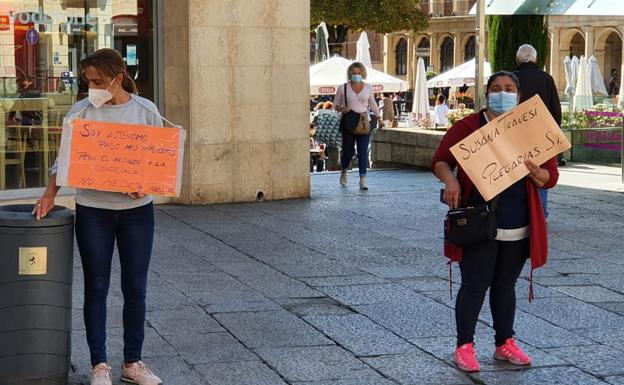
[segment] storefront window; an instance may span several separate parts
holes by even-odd
[[[48,178],[48,170],[57,155],[63,118],[75,102],[86,96],[86,89],[79,78],[79,63],[86,56],[101,48],[113,48],[120,52],[128,67],[128,73],[136,82],[141,96],[154,100],[154,77],[153,0],[28,0],[14,1],[0,0],[0,117],[0,154],[0,190],[32,188],[46,186]]]

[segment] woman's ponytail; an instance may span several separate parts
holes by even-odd
[[[122,86],[123,88],[126,92],[134,94],[138,94],[138,89],[135,82],[130,76],[127,72],[124,75],[122,82]]]

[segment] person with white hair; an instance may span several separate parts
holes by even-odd
[[[529,44],[523,44],[517,49],[516,60],[518,66],[513,73],[518,77],[522,91],[520,97],[520,103],[524,102],[535,95],[539,95],[556,122],[561,126],[562,114],[560,101],[555,83],[551,75],[541,69],[537,65],[538,61],[536,48]],[[545,217],[548,218],[547,203],[548,190],[544,189],[540,189],[540,197]],[[559,165],[566,165],[561,153],[557,158]]]

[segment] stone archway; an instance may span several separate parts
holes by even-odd
[[[583,32],[580,30],[575,28],[571,28],[562,33],[559,48],[564,54],[564,56],[575,56],[579,57],[585,55],[585,38]]]
[[[431,50],[431,42],[429,37],[425,36],[422,36],[418,38],[415,51],[415,56],[416,62],[419,57],[422,57],[426,68],[430,66]]]
[[[619,83],[621,83],[622,77],[621,73],[623,41],[622,36],[618,30],[609,27],[602,30],[595,44],[597,58],[608,91],[613,95],[618,90],[610,90],[609,84],[610,76],[612,69],[616,69],[618,74],[617,78]]]

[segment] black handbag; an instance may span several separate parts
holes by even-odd
[[[485,241],[494,240],[497,234],[496,211],[496,207],[498,196],[488,203],[462,208],[452,209],[448,210],[445,220],[445,238],[457,246],[466,246]]]

